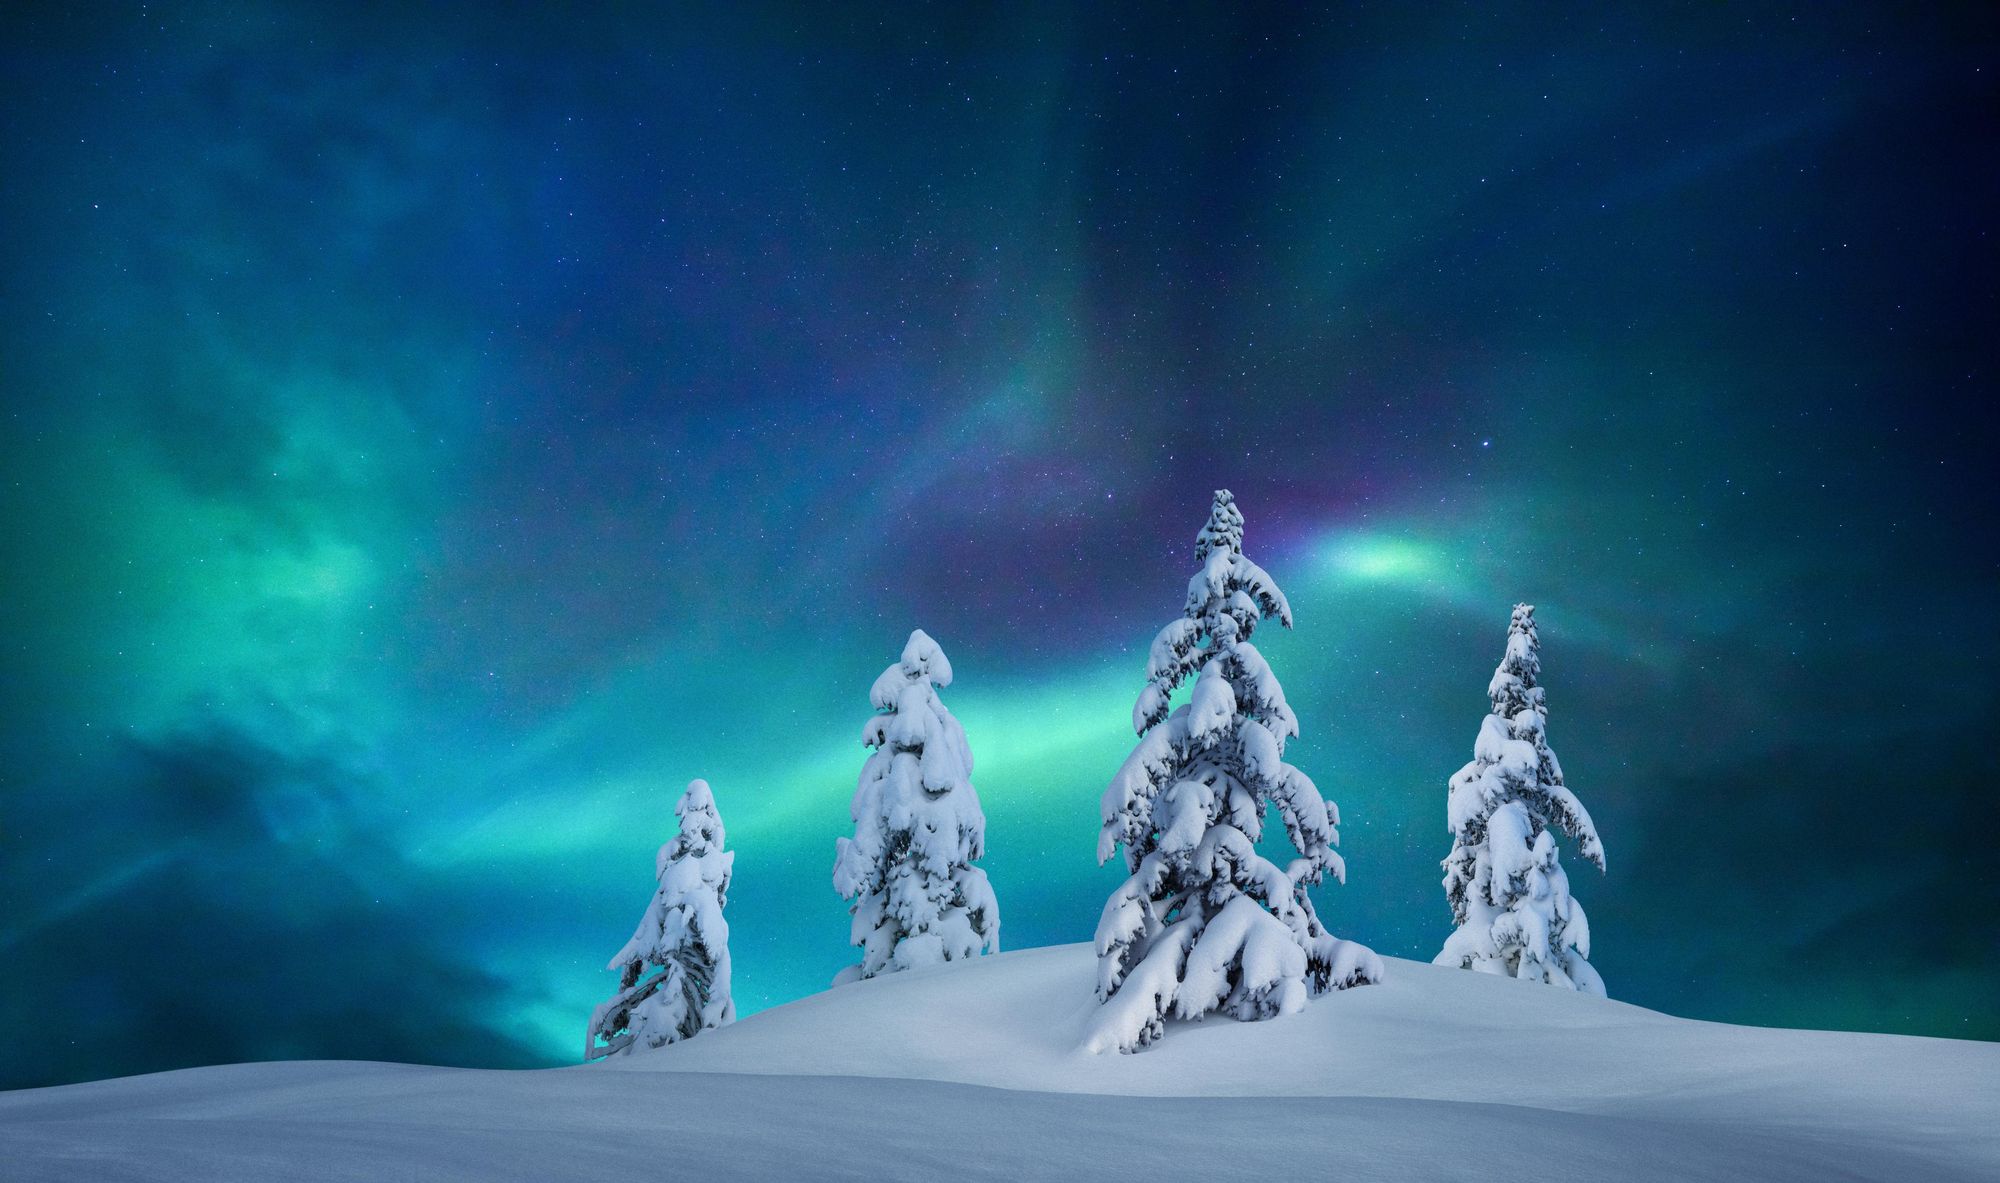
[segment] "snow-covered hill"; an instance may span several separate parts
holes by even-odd
[[[1745,1028],[1688,1021],[1552,988],[1389,959],[1387,981],[1316,1000],[1300,1015],[1252,1025],[1220,1020],[1172,1028],[1163,1042],[1136,1056],[1094,1056],[1077,1050],[1091,1003],[1092,958],[1083,945],[1020,952],[840,987],[687,1042],[610,1064],[542,1072],[485,1072],[334,1062],[234,1066],[0,1095],[0,1176],[25,1180],[234,1179],[792,1179],[1353,1177],[1359,1179],[2000,1179],[2000,1046],[1951,1040]]]

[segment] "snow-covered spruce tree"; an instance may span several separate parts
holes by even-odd
[[[1336,852],[1338,812],[1306,775],[1282,760],[1284,745],[1299,731],[1280,684],[1249,639],[1259,620],[1272,617],[1291,627],[1289,604],[1269,576],[1242,553],[1242,518],[1228,490],[1216,491],[1210,518],[1195,542],[1201,569],[1190,581],[1183,616],[1161,630],[1151,645],[1147,685],[1134,708],[1133,725],[1142,738],[1103,794],[1099,860],[1105,862],[1121,844],[1130,877],[1108,900],[1096,932],[1101,1008],[1087,1042],[1091,1050],[1135,1051],[1161,1035],[1167,1017],[1194,1019],[1216,1012],[1249,1021],[1298,1011],[1309,995],[1381,980],[1381,961],[1363,945],[1333,937],[1318,918],[1307,889],[1327,874],[1344,881],[1344,864]],[[1268,806],[1274,805],[1299,856],[1282,869],[1256,852]],[[1193,675],[1191,701],[1169,712],[1169,695]]]
[[[622,971],[621,990],[594,1010],[587,1035],[586,1062],[641,1047],[654,1048],[692,1037],[705,1029],[734,1021],[727,923],[723,915],[734,855],[724,850],[724,829],[706,780],[692,779],[676,807],[681,833],[660,848],[655,862],[658,887],[633,936],[606,967]]]
[[[1434,963],[1560,985],[1603,997],[1604,982],[1587,960],[1591,936],[1583,909],[1571,896],[1552,830],[1558,830],[1576,841],[1581,856],[1604,870],[1604,850],[1588,812],[1564,784],[1560,766],[1545,740],[1546,712],[1532,604],[1515,605],[1505,654],[1488,687],[1491,712],[1480,727],[1473,758],[1448,781],[1448,821],[1455,845],[1443,863],[1445,888],[1457,926]]]
[[[832,882],[840,895],[851,901],[851,942],[863,950],[862,960],[837,974],[836,984],[998,951],[1000,922],[996,899],[984,872],[971,864],[983,855],[984,817],[969,776],[974,763],[961,726],[939,700],[937,689],[952,683],[951,664],[930,637],[919,629],[911,634],[898,662],[880,674],[869,695],[877,713],[863,726],[863,744],[875,749],[864,764],[851,807],[855,836],[839,838]]]

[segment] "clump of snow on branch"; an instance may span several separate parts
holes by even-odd
[[[724,850],[724,829],[706,780],[691,780],[675,809],[680,822],[680,834],[660,848],[656,860],[657,889],[634,934],[606,967],[621,971],[621,989],[593,1012],[586,1041],[585,1061],[676,1042],[733,1021],[727,921],[722,917],[735,854]]]
[[[861,961],[838,974],[835,984],[999,951],[998,905],[985,873],[973,864],[983,853],[985,819],[969,777],[974,764],[963,730],[936,693],[953,681],[950,662],[930,637],[919,629],[911,634],[899,662],[888,667],[872,686],[871,701],[878,712],[863,726],[863,744],[875,750],[864,764],[852,802],[853,838],[838,838],[833,885],[851,903],[851,942],[863,950]]]
[[[1167,1018],[1196,1019],[1213,1012],[1251,1021],[1297,1011],[1312,994],[1381,980],[1381,960],[1366,947],[1331,936],[1317,915],[1307,889],[1327,876],[1344,881],[1345,867],[1336,850],[1338,814],[1305,774],[1283,761],[1284,746],[1299,730],[1279,682],[1249,638],[1262,619],[1292,627],[1290,607],[1272,578],[1242,553],[1242,517],[1229,491],[1218,491],[1195,548],[1202,569],[1190,580],[1183,615],[1158,632],[1150,650],[1147,685],[1135,705],[1133,723],[1141,739],[1102,797],[1099,861],[1108,861],[1121,845],[1130,877],[1107,901],[1096,933],[1101,1007],[1086,1044],[1093,1050],[1136,1051],[1161,1035]],[[1254,849],[1273,806],[1299,856],[1281,868]],[[1170,695],[1192,677],[1190,701],[1170,710]]]
[[[1604,849],[1588,813],[1564,783],[1560,766],[1545,740],[1546,711],[1533,606],[1520,603],[1513,611],[1505,655],[1488,686],[1491,712],[1481,725],[1473,758],[1448,781],[1448,820],[1455,844],[1443,863],[1445,888],[1457,926],[1434,963],[1555,984],[1603,997],[1605,985],[1589,962],[1590,932],[1582,906],[1573,898],[1556,849],[1555,830],[1575,840],[1580,856],[1604,870]]]

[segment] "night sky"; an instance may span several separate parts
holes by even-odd
[[[503,1067],[573,1062],[691,776],[711,781],[738,860],[729,906],[738,1008],[748,1013],[819,990],[853,955],[829,870],[860,764],[870,682],[921,626],[949,653],[958,681],[943,695],[971,739],[1007,949],[1088,939],[1121,869],[1095,865],[1098,795],[1127,750],[1150,637],[1178,612],[1212,489],[1235,491],[1249,551],[1290,594],[1298,626],[1257,635],[1303,726],[1288,754],[1341,807],[1349,883],[1316,890],[1328,924],[1388,955],[1429,958],[1446,935],[1444,781],[1469,758],[1514,601],[1538,605],[1553,747],[1606,841],[1608,875],[1565,855],[1612,997],[1702,1019],[2000,1039],[2000,878],[1991,853],[2000,770],[2000,482],[1996,482],[2000,45],[1991,6],[1693,6],[1676,17],[1374,6],[1320,13],[1006,5],[999,14],[864,6],[637,8],[595,18],[465,8],[200,4],[0,14],[0,1086],[33,1085],[240,1059],[340,1056]]]

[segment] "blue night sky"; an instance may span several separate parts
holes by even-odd
[[[504,1066],[574,1061],[690,776],[712,782],[738,861],[729,905],[738,1007],[749,1013],[817,990],[852,957],[830,867],[860,763],[869,684],[920,625],[951,654],[1008,948],[1088,939],[1119,868],[1095,865],[1098,795],[1125,753],[1151,635],[1178,612],[1211,489],[1235,491],[1249,551],[1290,594],[1298,628],[1258,633],[1304,731],[1287,753],[1341,807],[1349,883],[1316,892],[1330,926],[1389,955],[1429,958],[1446,934],[1444,780],[1469,757],[1514,601],[1539,605],[1552,745],[1606,840],[1608,875],[1567,858],[1612,996],[1694,1018],[2000,1038],[2000,874],[1994,869],[2000,490],[1994,478],[2000,36],[1990,7],[1694,6],[1678,15],[1493,16],[1452,5],[1289,10],[658,6],[587,18],[529,9],[217,4],[6,7],[0,33],[0,1086],[29,1085],[248,1058],[343,1057]]]

